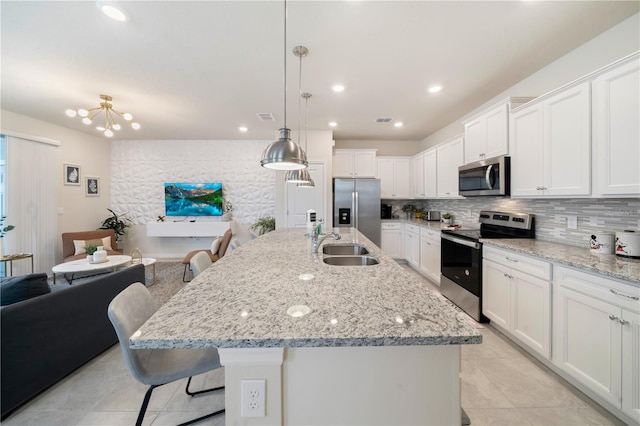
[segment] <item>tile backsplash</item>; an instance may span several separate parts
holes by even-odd
[[[513,199],[506,197],[481,197],[455,200],[382,200],[392,205],[394,214],[403,217],[402,206],[406,204],[412,204],[419,208],[444,212],[451,212],[454,216],[454,222],[471,227],[479,227],[478,218],[480,210],[493,210],[530,213],[536,216],[536,238],[543,240],[562,243],[579,247],[588,247],[589,238],[593,233],[612,232],[624,230],[640,230],[640,199]],[[567,229],[567,217],[577,216],[577,229]]]

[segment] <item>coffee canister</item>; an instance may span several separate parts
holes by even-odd
[[[615,237],[615,254],[621,256],[633,258],[640,258],[640,232],[631,230],[625,230],[616,232]]]
[[[589,241],[589,245],[591,253],[602,254],[614,254],[614,241],[615,237],[613,233],[598,233],[596,234],[592,234]]]

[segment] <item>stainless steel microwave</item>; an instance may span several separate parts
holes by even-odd
[[[510,195],[510,157],[501,156],[472,163],[465,165],[459,167],[459,195],[464,196],[501,196]]]

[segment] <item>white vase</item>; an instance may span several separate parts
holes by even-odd
[[[444,219],[443,217],[442,222],[445,224],[449,224],[451,223],[451,219]]]

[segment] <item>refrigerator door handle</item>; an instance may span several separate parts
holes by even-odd
[[[352,226],[356,227],[357,229],[357,204],[356,200],[357,194],[354,190],[351,194],[352,198],[352,204],[351,208],[352,214]]]
[[[355,228],[358,229],[359,229],[359,200],[358,198],[359,194],[357,190],[355,193]]]

